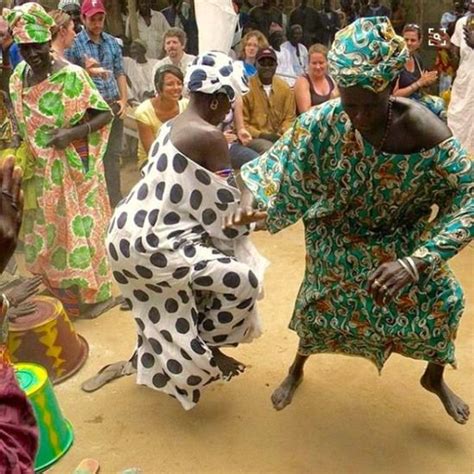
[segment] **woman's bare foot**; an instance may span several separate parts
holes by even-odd
[[[445,382],[442,375],[442,371],[437,370],[436,367],[442,367],[429,364],[427,369],[422,377],[420,381],[422,386],[427,390],[438,396],[447,412],[457,423],[466,424],[469,418],[470,412],[469,406],[450,389]]]
[[[297,388],[301,383],[303,379],[303,372],[296,374],[290,372],[284,380],[280,385],[273,393],[271,397],[272,402],[275,409],[279,411],[283,409],[291,403],[294,394]]]
[[[237,360],[222,353],[219,349],[215,347],[210,347],[211,350],[218,368],[220,369],[223,374],[225,380],[230,380],[232,377],[237,376],[245,371],[245,365]]]

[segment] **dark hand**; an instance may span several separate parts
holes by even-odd
[[[15,307],[19,305],[29,298],[37,293],[42,282],[42,276],[36,276],[25,281],[20,284],[8,289],[4,292],[6,296],[10,303],[11,307]]]
[[[280,137],[276,134],[270,133],[263,133],[259,135],[259,138],[261,138],[272,142],[273,143],[279,140]]]
[[[223,228],[228,228],[240,225],[248,225],[254,222],[264,221],[267,216],[267,212],[259,211],[251,207],[239,207],[235,212],[225,217],[223,225]]]
[[[466,24],[463,29],[464,33],[464,37],[467,44],[470,48],[474,49],[474,30],[471,30]]]
[[[66,129],[59,129],[50,132],[50,139],[47,146],[51,146],[61,150],[65,149],[73,140],[75,138],[72,136],[71,129]]]
[[[10,321],[14,321],[18,318],[24,316],[34,313],[37,309],[37,304],[33,302],[29,301],[24,301],[16,307],[12,307],[7,311],[7,316]]]
[[[0,273],[2,273],[7,265],[16,248],[22,218],[23,202],[23,193],[21,190],[22,172],[20,168],[14,166],[14,158],[10,157],[5,160],[0,168],[0,186],[1,190],[0,197]]]
[[[398,295],[400,291],[413,281],[410,275],[397,260],[380,265],[370,276],[368,280],[368,291],[374,298],[377,304],[380,306],[386,305]],[[415,264],[420,274],[425,266],[425,263],[421,259],[413,258]]]

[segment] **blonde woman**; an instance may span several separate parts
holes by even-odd
[[[295,84],[295,96],[298,114],[308,111],[312,107],[323,103],[333,98],[338,96],[337,88],[334,82],[328,74],[328,65],[327,58],[328,50],[323,44],[315,44],[310,47],[309,52],[308,72],[298,78]]]
[[[241,44],[241,48],[240,59],[242,62],[246,73],[250,78],[256,74],[256,68],[255,66],[257,53],[259,49],[268,48],[269,44],[267,39],[260,31],[256,30],[252,30],[245,35],[242,39]]]
[[[74,28],[74,23],[72,19],[68,14],[61,10],[55,10],[50,13],[50,15],[55,22],[55,26],[51,30],[52,41],[51,46],[55,56],[64,60],[64,51],[72,46],[76,35]]]

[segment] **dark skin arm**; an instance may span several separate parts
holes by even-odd
[[[9,157],[4,162],[0,170],[0,247],[2,250],[0,253],[0,273],[3,272],[14,252],[16,248],[22,218],[23,202],[23,193],[21,190],[22,172],[20,168],[14,166],[14,157]]]
[[[88,110],[88,115],[92,118],[88,121],[70,128],[59,128],[51,133],[51,139],[47,145],[61,149],[65,149],[69,144],[75,140],[86,137],[91,132],[93,132],[101,128],[109,122],[112,118],[112,114],[108,111],[101,112],[96,110]]]
[[[408,105],[403,101],[399,104],[402,111],[398,128],[394,123],[394,132],[387,145],[403,139],[405,149],[403,153],[411,153],[426,149],[431,149],[450,137],[451,133],[447,126],[433,114],[418,104]],[[368,278],[368,289],[378,305],[382,306],[387,304],[394,298],[408,285],[413,282],[411,276],[398,261],[384,262]],[[426,261],[415,257],[413,259],[420,276],[426,268]],[[402,258],[407,256],[399,256]]]

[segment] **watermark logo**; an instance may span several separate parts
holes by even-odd
[[[446,28],[438,28],[438,29],[430,27],[429,29],[428,27],[428,46],[441,47],[445,47],[447,46],[447,42],[445,38],[447,33]]]

